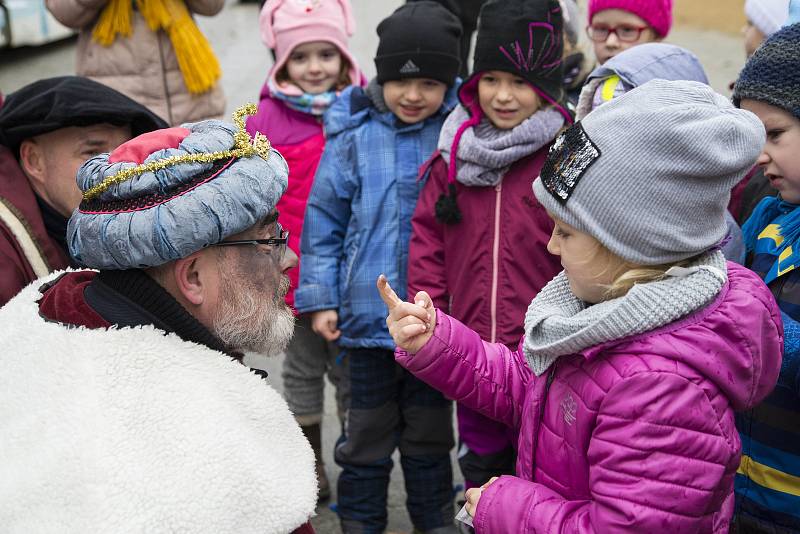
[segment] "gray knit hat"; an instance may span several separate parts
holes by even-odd
[[[244,130],[243,120],[244,108],[235,113],[236,124],[212,120],[147,133],[123,144],[110,154],[103,154],[89,160],[78,170],[77,182],[85,197],[68,222],[67,239],[70,253],[78,263],[95,269],[125,269],[151,267],[184,257],[253,226],[270,213],[287,187],[288,167],[282,156],[270,147],[265,137],[250,138]]]
[[[744,98],[763,102],[784,109],[800,120],[800,24],[793,24],[783,28],[768,38],[747,61],[736,82],[733,93],[733,103],[738,106]]]
[[[598,108],[557,138],[533,187],[536,198],[551,213],[568,224],[595,237],[607,248],[624,259],[642,265],[669,263],[692,257],[718,244],[726,235],[725,213],[732,188],[753,166],[765,142],[765,128],[755,115],[736,108],[724,97],[699,82],[653,80]]]

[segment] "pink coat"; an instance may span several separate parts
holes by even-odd
[[[325,144],[322,121],[312,115],[291,109],[281,101],[271,96],[266,83],[261,92],[257,115],[248,118],[246,128],[251,135],[257,132],[263,133],[286,160],[289,168],[289,178],[287,190],[276,205],[279,214],[279,221],[290,234],[288,246],[300,257],[300,238],[302,234],[305,210],[309,195]],[[287,304],[294,306],[294,292],[299,280],[299,264],[287,273],[291,282],[291,288],[286,297]]]
[[[468,187],[456,182],[458,205],[463,216],[460,223],[452,225],[439,223],[434,216],[435,204],[440,195],[447,191],[447,164],[438,152],[422,168],[422,173],[430,172],[417,203],[412,222],[412,235],[409,247],[408,276],[408,296],[424,290],[430,294],[435,305],[463,321],[487,340],[513,346],[522,334],[522,320],[528,305],[537,292],[562,269],[559,258],[550,254],[546,249],[553,227],[553,222],[533,195],[531,183],[538,176],[549,148],[545,147],[514,163],[496,187]]]
[[[474,519],[477,533],[597,533],[727,532],[733,509],[733,483],[742,450],[734,422],[734,411],[753,407],[773,389],[780,369],[783,332],[779,309],[766,286],[754,273],[729,262],[729,280],[714,303],[684,319],[650,332],[585,349],[581,353],[560,358],[549,372],[537,378],[525,362],[521,346],[515,353],[504,345],[484,343],[477,334],[441,312],[432,339],[414,356],[398,350],[396,360],[424,381],[467,406],[519,430],[517,477],[503,476],[483,492]]]
[[[434,217],[435,202],[447,188],[448,165],[438,152],[422,168],[423,174],[430,170],[428,179],[419,197],[412,221],[412,236],[409,248],[408,277],[408,296],[425,289],[433,298],[434,304],[476,331],[485,340],[515,346],[523,330],[522,323],[528,304],[541,288],[561,270],[560,260],[546,249],[554,224],[533,194],[531,184],[540,171],[548,151],[546,147],[515,162],[496,187],[469,187],[457,182],[458,204],[463,216],[460,223],[452,225],[441,224]],[[503,426],[459,405],[457,414],[460,439],[479,456],[496,453],[513,444],[514,439]],[[468,484],[484,482],[468,480]]]

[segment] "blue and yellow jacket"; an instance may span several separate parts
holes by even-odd
[[[784,355],[779,379],[775,389],[762,403],[751,410],[737,414],[737,424],[742,442],[742,461],[736,477],[736,516],[741,532],[800,532],[800,267],[800,206],[781,201],[777,196],[762,200],[743,227],[748,253],[747,266],[759,274],[771,290],[781,308],[785,332]]]

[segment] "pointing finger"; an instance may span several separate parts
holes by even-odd
[[[377,285],[381,298],[388,307],[389,311],[393,310],[396,306],[402,302],[391,287],[385,275],[381,274],[377,280]]]

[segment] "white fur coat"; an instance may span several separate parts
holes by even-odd
[[[38,314],[38,288],[55,274],[32,284],[0,310],[0,531],[6,533],[170,532],[203,533],[287,533],[305,523],[314,512],[317,492],[313,453],[282,398],[260,378],[227,356],[150,327],[111,329],[70,328],[43,320]]]

